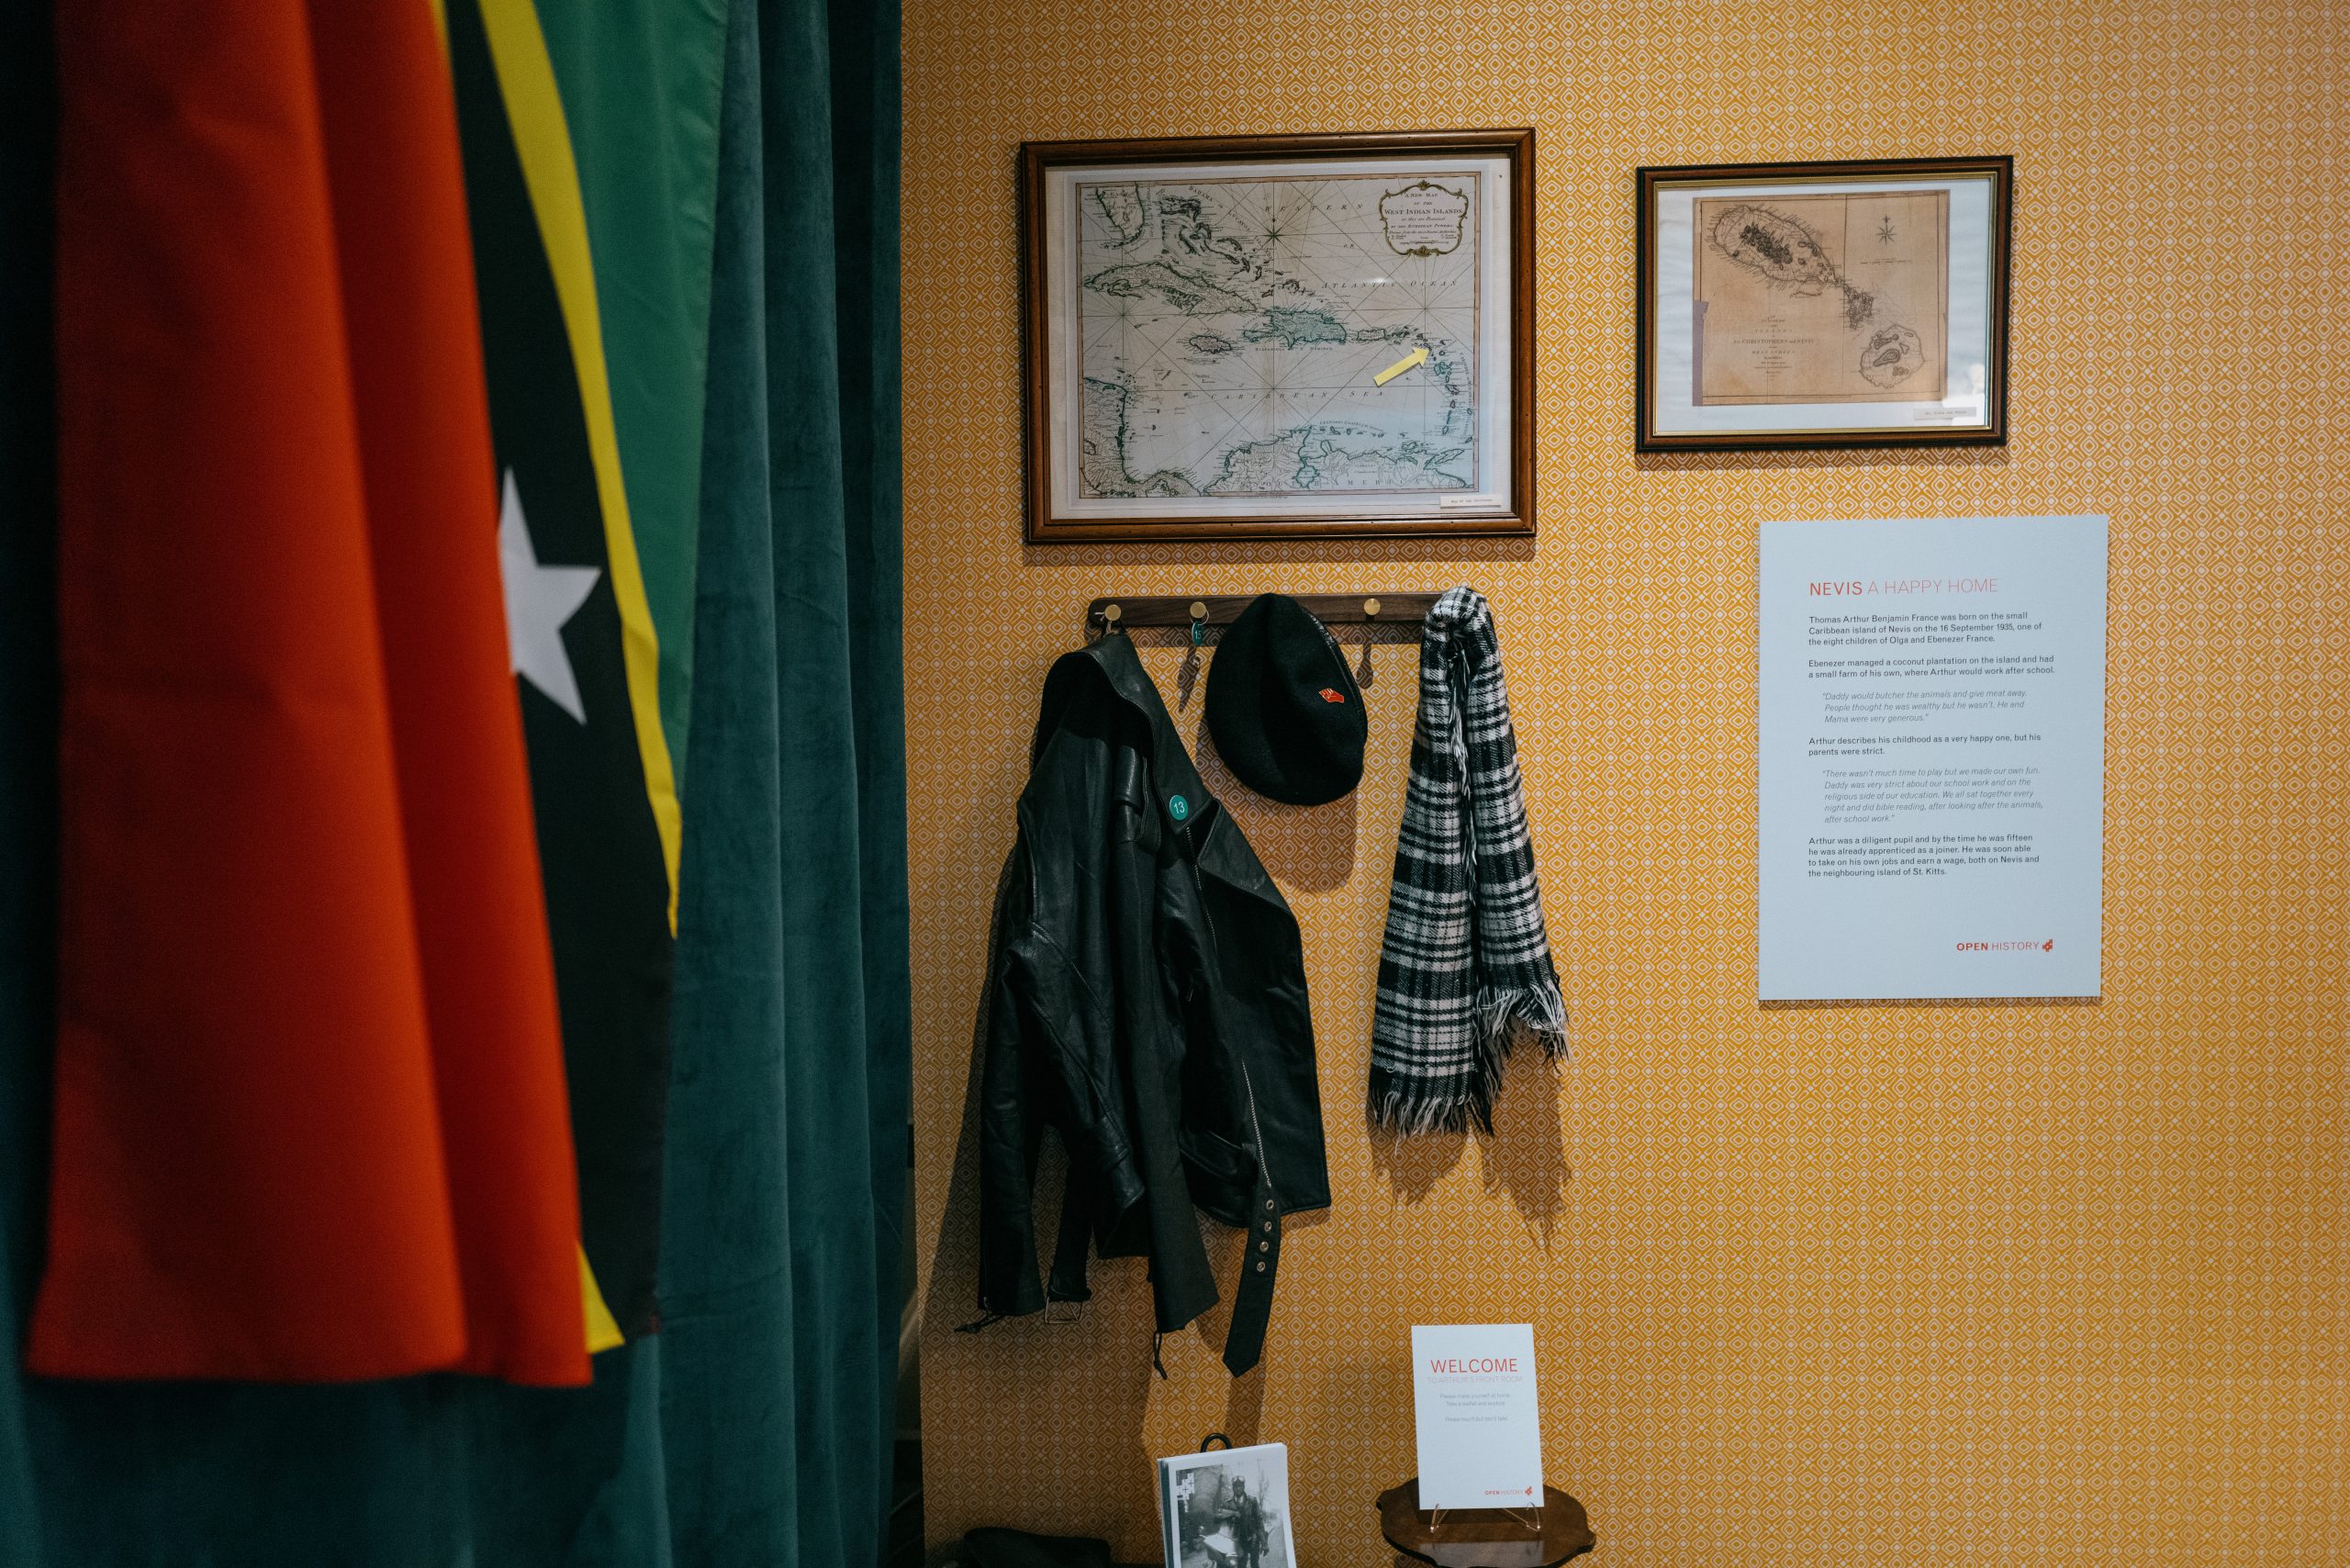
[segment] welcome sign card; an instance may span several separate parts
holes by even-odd
[[[1542,1501],[1539,1412],[1531,1325],[1419,1326],[1412,1328],[1420,1501],[1423,1509],[1540,1507]]]

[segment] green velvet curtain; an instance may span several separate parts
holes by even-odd
[[[64,1384],[25,1378],[17,1355],[39,1263],[53,925],[54,700],[47,301],[50,95],[43,3],[0,0],[0,1566],[513,1568],[543,1563],[854,1568],[878,1561],[888,1504],[909,1083],[897,344],[898,18],[894,3],[732,0],[727,29],[700,492],[690,732],[663,1240],[661,1335],[599,1357],[592,1390],[533,1391],[446,1376],[343,1388]]]

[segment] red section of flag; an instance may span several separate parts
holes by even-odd
[[[576,1193],[554,995],[498,582],[492,465],[451,92],[428,9],[300,1],[95,0],[60,9],[59,328],[63,900],[50,1249],[28,1351],[35,1371],[66,1376],[349,1380],[454,1367],[533,1383],[586,1382]]]

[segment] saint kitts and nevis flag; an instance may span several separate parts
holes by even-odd
[[[60,92],[57,304],[62,893],[49,1247],[28,1361],[50,1375],[336,1381],[450,1368],[544,1385],[587,1382],[591,1352],[656,1327],[655,1281],[724,6],[532,6],[530,0],[81,0],[56,9]]]

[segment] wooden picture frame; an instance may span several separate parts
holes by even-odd
[[[1635,448],[1643,453],[2006,443],[2012,157],[1983,156],[1639,168],[1638,172]]]
[[[1533,532],[1533,130],[1515,129],[1030,142],[1019,153],[1026,537],[1033,543],[1115,541],[1190,542],[1357,536],[1530,536]]]

